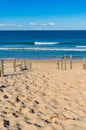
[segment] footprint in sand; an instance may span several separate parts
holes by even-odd
[[[8,128],[10,125],[10,124],[9,120],[4,120],[4,124],[3,122],[4,127]]]
[[[6,99],[9,97],[6,95],[4,95],[3,98]]]

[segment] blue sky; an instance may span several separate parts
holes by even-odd
[[[0,0],[0,30],[86,30],[86,0]]]

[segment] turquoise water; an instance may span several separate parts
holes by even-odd
[[[55,59],[59,56],[68,55],[72,55],[76,58],[81,58],[86,57],[86,31],[0,31],[0,58],[16,58],[21,59],[19,58],[30,59]]]

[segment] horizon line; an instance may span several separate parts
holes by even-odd
[[[77,30],[79,29],[71,30],[73,29],[68,30],[70,29],[64,30],[65,29],[61,30],[0,30],[1,31],[86,31],[86,30],[81,29]]]

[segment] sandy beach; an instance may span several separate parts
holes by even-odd
[[[71,70],[69,67],[69,62],[67,65],[67,69],[65,70],[58,69],[57,65],[57,61],[34,61],[33,59],[32,64],[32,69],[30,70],[17,71],[16,73],[13,73],[12,66],[11,62],[8,62],[8,66],[9,66],[6,71],[6,76],[2,77],[0,77],[0,130],[86,130],[86,69],[83,69],[82,65],[82,61],[74,61],[73,67]],[[7,73],[10,72],[9,74]]]

